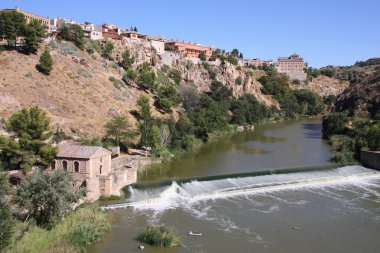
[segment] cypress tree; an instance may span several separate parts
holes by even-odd
[[[45,50],[41,56],[39,62],[40,63],[36,66],[37,70],[41,72],[46,75],[49,75],[52,69],[53,63],[52,56],[51,58],[50,51],[47,49],[45,49]]]

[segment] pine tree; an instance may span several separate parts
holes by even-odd
[[[53,63],[52,56],[51,58],[50,51],[47,49],[45,49],[45,50],[42,54],[40,58],[39,63],[36,67],[39,71],[46,75],[49,75],[52,69]]]
[[[33,19],[30,23],[25,26],[24,37],[24,43],[23,48],[24,52],[28,54],[31,53],[35,54],[36,53],[38,49],[40,44],[45,36],[45,33],[44,28],[38,21],[34,20]]]
[[[127,48],[126,48],[122,55],[122,60],[121,64],[124,69],[127,70],[131,67],[135,60],[134,56],[132,56],[130,50]]]

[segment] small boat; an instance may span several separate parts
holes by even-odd
[[[195,233],[191,231],[190,232],[189,230],[188,235],[193,236],[202,236],[202,233]]]

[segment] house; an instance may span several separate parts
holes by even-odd
[[[302,58],[297,54],[292,54],[291,56],[287,57],[279,57],[276,63],[275,62],[275,67],[279,73],[283,73],[287,75],[292,79],[305,80],[307,76],[304,70],[307,66],[303,58]]]
[[[88,22],[84,22],[81,26],[84,32],[84,36],[93,40],[99,40],[103,39],[102,32],[102,28],[101,26],[97,26],[92,23]]]
[[[132,40],[130,41],[134,41],[138,42],[142,40],[145,40],[146,38],[146,36],[139,33],[135,31],[124,31],[122,34],[123,38],[126,38]]]
[[[41,24],[44,26],[47,31],[50,31],[50,22],[49,18],[47,18],[34,14],[22,10],[21,11],[19,7],[17,7],[13,9],[1,9],[0,11],[15,11],[20,13],[23,14],[24,17],[27,23],[28,23],[32,20],[36,20]]]
[[[184,57],[191,58],[199,58],[200,52],[204,52],[206,56],[206,59],[209,59],[212,55],[212,48],[198,44],[189,43],[178,41],[169,41],[165,42],[165,46],[167,46],[171,48],[174,52],[182,53]]]
[[[163,54],[165,51],[165,44],[166,38],[165,38],[161,36],[146,36],[146,38],[150,43],[151,47],[155,48],[155,49],[158,54]]]
[[[51,163],[47,171],[60,170],[64,170],[71,173],[78,186],[83,187],[87,189],[86,197],[86,201],[91,202],[96,201],[101,196],[120,195],[120,190],[127,185],[135,183],[137,179],[137,171],[135,165],[131,166],[131,161],[127,159],[118,157],[119,158],[112,159],[112,152],[101,147],[95,146],[90,146],[68,145],[64,144],[59,146],[59,151],[56,157]]]
[[[121,29],[117,28],[115,25],[111,24],[103,24],[102,27],[102,34],[104,38],[109,38],[115,40],[121,40],[121,33],[122,33]]]
[[[265,65],[269,66],[273,66],[274,64],[272,60],[262,60],[258,58],[254,59],[244,59],[243,62],[243,66],[249,67],[251,66],[255,66],[253,67],[257,68],[261,67]]]
[[[77,22],[72,19],[67,19],[59,17],[57,18],[50,19],[50,28],[51,32],[56,32],[60,29],[61,29],[66,26],[70,26],[76,24],[78,24],[78,22]]]

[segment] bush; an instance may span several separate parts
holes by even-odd
[[[45,49],[45,50],[42,54],[40,58],[39,63],[40,64],[36,65],[37,70],[46,75],[49,75],[52,69],[53,63],[52,56],[51,58],[50,51],[47,49]]]
[[[326,117],[323,121],[322,126],[322,130],[324,138],[326,138],[334,134],[344,134],[346,129],[346,126],[349,121],[349,120],[348,116],[344,113],[340,112],[330,114],[327,118]]]
[[[167,228],[163,226],[153,225],[149,225],[151,226],[146,227],[144,231],[139,235],[139,238],[140,242],[149,244],[150,245],[164,247],[171,247],[178,246],[180,242],[179,237],[174,233],[172,229]]]
[[[380,126],[379,124],[375,124],[369,129],[367,137],[368,143],[368,148],[371,150],[376,151],[380,151]]]
[[[181,72],[179,70],[175,69],[171,69],[169,72],[168,76],[175,82],[175,84],[179,85],[181,80],[182,80]]]
[[[235,80],[235,82],[237,85],[241,85],[242,83],[242,79],[240,75],[239,78],[238,76]]]

